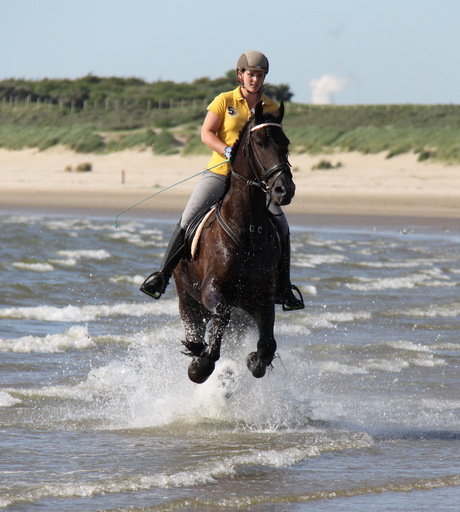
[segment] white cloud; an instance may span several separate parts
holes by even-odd
[[[327,74],[322,76],[318,79],[314,79],[310,81],[310,85],[312,93],[311,100],[313,104],[334,104],[334,94],[341,92],[348,83],[347,79]]]

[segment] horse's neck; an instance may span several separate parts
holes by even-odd
[[[238,176],[232,175],[229,189],[223,202],[222,209],[226,219],[232,223],[235,227],[239,227],[244,231],[249,223],[256,223],[260,224],[264,222],[267,216],[266,199],[266,195],[261,189],[254,185],[249,185],[247,181]]]
[[[248,223],[252,223],[263,224],[267,218],[266,197],[266,193],[258,186],[252,182],[256,179],[248,161],[248,156],[244,155],[248,134],[247,132],[242,138],[232,165],[234,171],[231,175],[230,187],[226,195],[222,208],[225,216],[236,228],[239,227],[244,231]]]

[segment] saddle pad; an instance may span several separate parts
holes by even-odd
[[[190,249],[192,259],[195,259],[197,253],[199,241],[203,228],[210,215],[212,214],[216,207],[212,207],[209,211],[203,218],[201,222],[199,224],[195,232],[191,245],[191,251]]]

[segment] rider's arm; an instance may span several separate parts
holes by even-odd
[[[218,138],[217,133],[223,121],[218,115],[211,111],[208,111],[202,126],[201,134],[201,138],[202,142],[212,150],[222,155],[223,155],[227,146],[225,143]]]

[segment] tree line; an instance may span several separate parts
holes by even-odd
[[[140,108],[147,108],[151,105],[160,105],[166,109],[173,102],[210,102],[218,93],[235,88],[237,84],[234,70],[230,70],[222,77],[215,79],[205,77],[197,79],[190,83],[186,82],[177,83],[172,81],[163,81],[147,82],[139,78],[107,77],[100,77],[90,74],[73,80],[69,79],[52,79],[30,80],[11,78],[0,81],[0,98],[4,103],[25,102],[43,102],[48,104],[72,106],[72,108],[82,109],[90,104],[103,106],[108,103],[121,102],[128,104],[135,104]],[[267,84],[264,89],[265,94],[277,101],[289,102],[293,95],[288,84]]]

